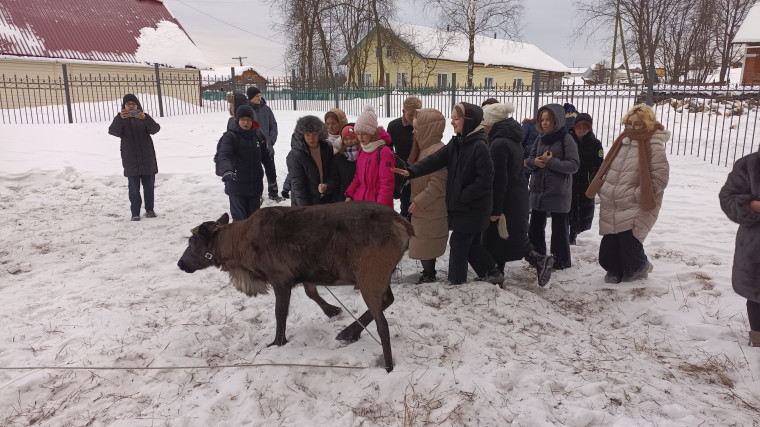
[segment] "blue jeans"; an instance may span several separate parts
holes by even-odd
[[[132,216],[139,216],[142,203],[142,199],[140,193],[140,186],[141,181],[145,198],[145,207],[146,211],[154,211],[154,191],[155,175],[141,175],[137,176],[128,176],[128,186],[130,205]]]

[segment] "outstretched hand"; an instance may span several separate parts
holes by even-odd
[[[754,200],[750,202],[750,208],[752,211],[756,213],[760,213],[760,201]]]
[[[390,169],[393,173],[408,177],[410,175],[408,171],[404,169],[398,168],[392,168]]]

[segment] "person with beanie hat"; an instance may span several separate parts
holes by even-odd
[[[412,122],[415,116],[416,111],[422,108],[422,102],[417,96],[411,96],[404,99],[402,110],[402,116],[395,119],[390,122],[387,127],[387,131],[390,136],[392,143],[392,148],[401,160],[407,162],[411,152],[413,144],[413,129]],[[400,176],[397,176],[394,189],[394,198],[400,199],[400,214],[408,219],[412,216],[408,211],[410,203],[411,190],[409,185],[404,185],[407,181]]]
[[[533,170],[530,182],[530,201],[531,213],[529,229],[529,238],[536,251],[542,255],[547,255],[545,235],[547,216],[551,215],[552,232],[551,239],[551,254],[554,258],[552,268],[556,270],[572,267],[569,237],[569,217],[572,195],[572,174],[578,171],[579,163],[577,146],[571,136],[567,134],[565,123],[565,112],[560,104],[549,104],[540,108],[538,112],[537,128],[539,135],[535,142],[530,156],[525,163]]]
[[[354,129],[353,123],[349,123],[341,129],[340,145],[338,153],[334,153],[328,179],[328,190],[333,201],[340,202],[345,201],[345,193],[355,176],[359,149],[359,142]]]
[[[219,155],[217,161],[223,171],[222,180],[225,185],[225,192],[228,196],[230,205],[230,211],[233,221],[240,221],[246,219],[254,212],[260,208],[263,186],[264,168],[269,182],[276,182],[276,178],[274,161],[269,155],[265,140],[258,128],[258,124],[254,119],[254,111],[249,105],[243,105],[237,108],[235,117],[237,122],[232,129],[225,132],[220,141]]]
[[[324,119],[328,132],[328,136],[327,140],[333,145],[333,153],[337,153],[341,144],[340,137],[341,130],[347,125],[348,121],[345,112],[338,108],[334,108],[325,113]]]
[[[326,125],[317,116],[307,115],[298,119],[291,140],[291,150],[287,156],[287,163],[291,192],[291,206],[309,206],[331,202],[331,193],[328,189],[328,174],[331,168],[333,155],[332,145],[327,141],[328,133]]]
[[[578,233],[591,229],[595,211],[594,199],[587,198],[585,194],[594,176],[603,162],[604,152],[602,144],[595,136],[592,130],[593,119],[588,113],[581,113],[576,116],[573,125],[573,131],[572,136],[578,147],[579,159],[579,169],[573,175],[571,208],[569,213],[570,235],[570,244],[575,246]]]
[[[254,118],[260,125],[259,129],[263,135],[271,158],[275,158],[274,146],[277,140],[278,134],[278,127],[277,122],[273,113],[262,97],[260,89],[254,86],[250,86],[246,92],[250,105],[254,111]],[[270,199],[277,201],[281,200],[278,194],[278,186],[276,181],[268,181],[268,194]]]
[[[359,116],[354,126],[360,145],[357,161],[356,172],[353,180],[345,192],[346,201],[356,200],[373,201],[383,204],[393,209],[393,194],[395,183],[395,178],[391,170],[395,165],[395,156],[385,140],[380,138],[380,130],[374,108],[368,104]]]
[[[492,190],[494,167],[486,142],[487,137],[482,124],[483,112],[480,106],[462,102],[456,105],[452,111],[451,122],[456,134],[447,145],[425,159],[410,166],[406,170],[394,167],[393,172],[413,179],[433,173],[447,167],[446,203],[449,229],[452,231],[449,242],[450,249],[448,279],[451,284],[458,285],[467,282],[468,261],[480,279],[496,284],[503,284],[504,276],[498,272],[497,264],[481,244],[481,234],[489,225],[492,208]]]
[[[130,93],[124,96],[120,113],[116,115],[108,130],[108,134],[121,138],[120,149],[124,174],[128,179],[128,190],[132,221],[139,221],[142,202],[140,194],[140,185],[142,184],[145,201],[146,217],[151,218],[157,217],[154,211],[154,194],[155,176],[158,172],[156,156],[153,141],[151,135],[156,134],[160,129],[160,125],[150,116],[144,112],[140,103],[136,96]]]
[[[483,233],[483,244],[497,264],[497,268],[503,275],[506,262],[526,259],[536,270],[539,286],[545,286],[551,278],[551,265],[553,258],[545,256],[535,251],[528,238],[529,210],[529,196],[526,177],[523,171],[523,149],[521,144],[523,133],[520,123],[508,116],[514,111],[514,105],[510,103],[497,103],[484,106],[484,127],[489,139],[489,151],[494,164],[493,197],[493,204],[490,227]],[[503,233],[499,231],[500,223],[505,229]]]
[[[565,126],[568,133],[572,136],[573,130],[574,121],[578,114],[578,112],[576,108],[573,104],[569,103],[565,103],[563,106],[563,110],[565,111]]]

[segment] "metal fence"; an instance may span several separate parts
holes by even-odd
[[[603,144],[609,146],[620,132],[622,116],[635,104],[645,102],[652,104],[661,123],[673,133],[668,150],[673,154],[698,156],[711,163],[729,165],[742,156],[757,150],[760,141],[759,128],[760,88],[743,86],[679,85],[630,86],[626,85],[557,85],[553,81],[551,88],[541,83],[537,72],[532,86],[461,88],[454,74],[450,85],[444,87],[386,86],[370,86],[352,87],[335,83],[326,85],[308,84],[295,78],[261,79],[235,75],[234,67],[228,76],[205,76],[200,73],[151,73],[137,77],[115,76],[72,75],[66,72],[64,64],[62,77],[0,76],[0,124],[35,123],[75,123],[111,120],[120,109],[123,95],[132,92],[139,97],[145,111],[159,117],[228,111],[227,93],[234,91],[243,92],[250,86],[258,86],[272,110],[295,110],[323,112],[335,107],[342,108],[350,118],[361,113],[365,105],[373,105],[380,117],[400,117],[403,101],[409,96],[419,96],[425,108],[436,108],[448,116],[455,103],[464,101],[480,105],[486,98],[494,98],[501,102],[512,102],[515,106],[514,117],[518,120],[533,118],[538,107],[550,103],[572,103],[578,111],[589,113],[594,119],[594,131]]]

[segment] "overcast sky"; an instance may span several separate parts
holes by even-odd
[[[231,59],[242,55],[244,67],[253,67],[263,76],[279,76],[286,73],[283,63],[286,45],[284,37],[272,28],[272,24],[280,21],[277,10],[271,6],[278,1],[244,0],[164,0],[165,4],[186,30],[211,63],[219,67],[234,65],[239,66],[239,61]],[[568,66],[588,66],[602,59],[603,52],[612,50],[596,41],[587,43],[585,39],[573,43],[572,34],[578,19],[575,13],[575,2],[568,0],[523,0],[525,8],[522,23],[522,41],[536,45],[546,53]],[[424,18],[430,15],[421,13],[421,5],[410,1],[398,0],[397,4],[402,5],[396,19],[404,23],[434,26],[432,18]]]

